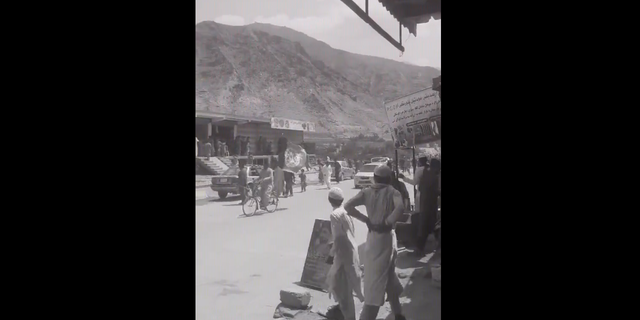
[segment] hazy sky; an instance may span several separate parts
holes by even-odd
[[[425,24],[418,25],[416,37],[409,35],[408,29],[403,29],[402,41],[406,51],[401,55],[399,51],[352,11],[341,0],[196,0],[196,22],[211,21],[231,25],[243,25],[259,22],[289,27],[326,43],[335,48],[355,53],[377,56],[424,66],[441,67],[441,20],[432,20]],[[398,23],[384,7],[376,0],[370,0],[369,5],[369,15],[386,31],[398,41],[399,31]],[[365,0],[353,0],[364,10]]]

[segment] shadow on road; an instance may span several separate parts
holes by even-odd
[[[237,217],[240,218],[250,218],[260,216],[267,214],[269,214],[269,212],[261,210],[252,215],[253,216],[247,216],[243,214],[241,214]],[[282,211],[288,210],[288,208],[277,208],[273,213],[277,212]]]
[[[240,195],[235,195],[237,196],[229,196],[224,199],[210,199],[210,202],[224,202],[239,201],[240,199]]]
[[[420,261],[423,257],[416,256],[410,251],[403,251],[398,253],[398,258],[397,256],[396,264],[397,268],[401,269],[418,268],[423,268],[427,266],[427,262]]]
[[[407,319],[434,320],[441,320],[441,291],[431,283],[431,278],[424,278],[425,272],[424,268],[417,268],[412,273],[409,281],[405,287],[401,299],[402,310],[404,315]],[[392,320],[395,318],[391,313],[385,320]]]

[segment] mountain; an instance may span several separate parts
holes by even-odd
[[[433,68],[416,66],[381,58],[355,54],[335,49],[324,43],[292,29],[265,24],[255,24],[244,26],[231,26],[210,22],[196,23],[196,110],[208,110],[216,112],[263,117],[273,116],[316,122],[318,131],[325,131],[337,136],[352,135],[362,132],[381,132],[379,126],[387,120],[382,101],[414,92],[431,85],[431,79],[439,75],[439,71]]]

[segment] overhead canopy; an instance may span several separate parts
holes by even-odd
[[[395,19],[399,21],[402,26],[408,29],[411,34],[417,37],[417,24],[426,23],[432,19],[436,20],[440,20],[441,12],[441,0],[378,0],[391,14]]]
[[[399,23],[399,41],[397,41],[384,30],[369,16],[368,7],[369,0],[365,0],[365,5],[364,10],[357,5],[353,0],[340,0],[346,5],[364,21],[366,22],[383,37],[401,51],[404,52],[404,48],[402,45],[402,27],[407,28],[412,35],[417,36],[417,24],[426,23],[432,19],[439,20],[441,15],[441,0],[378,0],[391,14]]]

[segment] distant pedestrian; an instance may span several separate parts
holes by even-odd
[[[293,193],[294,173],[290,171],[284,171],[285,189],[285,196],[288,196],[292,197]]]
[[[341,179],[340,178],[341,170],[341,166],[340,162],[336,160],[334,164],[335,168],[335,176],[337,183],[340,183]]]
[[[326,163],[322,168],[322,172],[325,184],[327,186],[327,190],[331,188],[331,168],[329,163]]]
[[[318,177],[320,185],[322,185],[324,184],[323,167],[324,166],[322,161],[318,160]]]
[[[209,161],[213,151],[212,149],[212,145],[209,139],[205,144],[204,147],[204,152],[206,160]]]
[[[238,164],[239,169],[238,176],[238,191],[240,195],[241,199],[240,205],[243,205],[246,201],[246,190],[248,179],[248,174],[246,169],[244,163],[240,162]]]
[[[280,166],[276,166],[275,170],[274,171],[274,185],[275,191],[278,196],[282,196],[284,193],[284,172]]]
[[[301,183],[301,192],[305,192],[306,190],[306,177],[305,170],[303,169],[301,169],[301,174],[300,172],[299,176]]]

